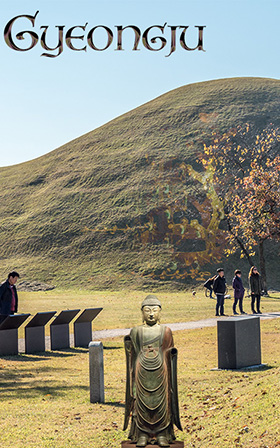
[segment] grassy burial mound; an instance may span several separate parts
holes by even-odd
[[[222,261],[229,270],[240,264],[239,256],[223,260],[222,215],[215,194],[206,194],[201,176],[201,167],[195,162],[205,143],[209,142],[214,129],[222,132],[241,123],[250,122],[260,130],[270,123],[279,127],[280,84],[278,80],[255,78],[233,78],[189,85],[176,89],[37,159],[11,167],[0,168],[0,239],[3,276],[6,270],[17,267],[28,281],[32,279],[58,284],[86,284],[93,288],[125,286],[139,287],[202,280]],[[269,258],[269,286],[277,287],[276,273],[273,269],[278,253],[274,245]],[[193,165],[193,173],[186,169],[188,165]],[[242,264],[247,271],[249,266]]]

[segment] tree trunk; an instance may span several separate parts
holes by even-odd
[[[250,266],[252,267],[254,264],[250,256],[248,251],[246,249],[240,238],[236,235],[234,233],[232,230],[231,224],[229,219],[230,218],[226,217],[227,220],[228,230],[234,237],[239,246],[241,250],[247,259],[248,261]]]
[[[259,240],[259,256],[260,270],[262,278],[262,283],[264,291],[264,292],[266,295],[268,294],[267,289],[266,269],[265,266],[264,247],[264,240]]]
[[[250,266],[252,267],[254,264],[249,254],[239,237],[235,237],[236,240],[240,247],[242,252],[243,252],[246,257],[248,261]]]

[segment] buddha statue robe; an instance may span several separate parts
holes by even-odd
[[[170,443],[175,439],[173,426],[174,424],[181,430],[178,407],[177,380],[177,351],[174,347],[173,339],[171,330],[167,327],[163,325],[156,325],[151,327],[143,325],[132,329],[129,336],[125,336],[125,343],[127,367],[126,402],[124,430],[128,425],[129,417],[131,414],[131,424],[129,437],[133,442],[137,442],[140,433],[144,433],[148,435],[148,440],[150,441],[162,432]]]

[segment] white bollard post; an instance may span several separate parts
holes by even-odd
[[[90,387],[90,403],[105,403],[104,390],[104,373],[103,350],[103,346],[102,342],[98,341],[91,341],[89,344],[89,365]]]

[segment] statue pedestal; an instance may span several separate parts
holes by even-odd
[[[121,448],[136,448],[136,443],[134,443],[130,441],[124,441],[122,442],[121,443]],[[172,443],[170,443],[170,448],[184,448],[184,442],[180,441],[175,441]],[[159,446],[156,444],[150,445],[152,444],[147,444],[145,448],[155,448]]]

